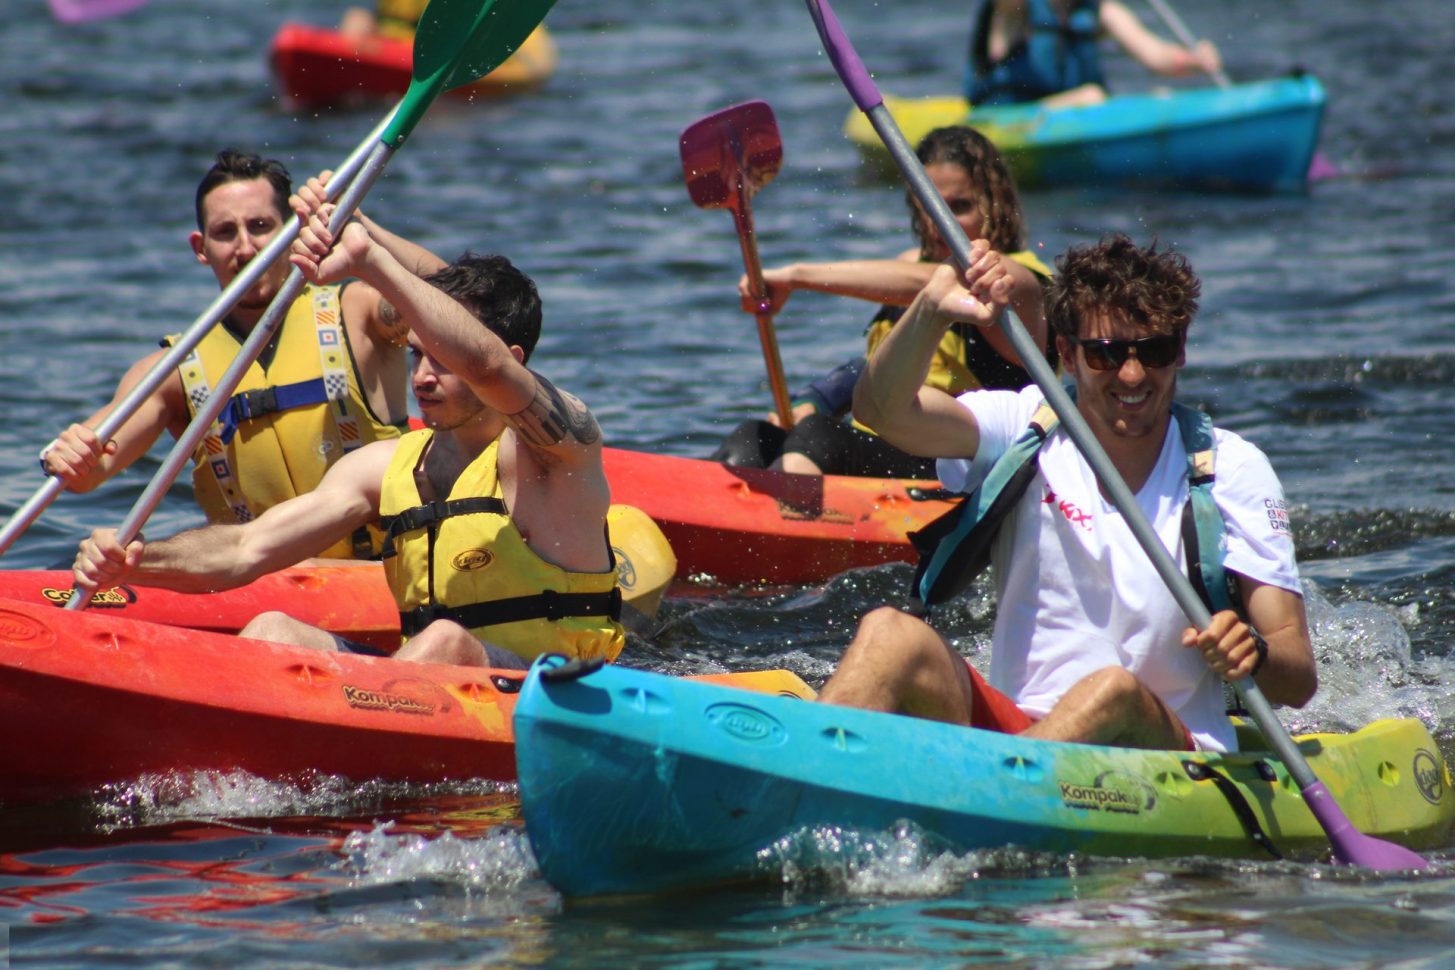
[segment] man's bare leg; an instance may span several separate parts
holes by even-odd
[[[872,710],[898,713],[965,725],[970,725],[972,698],[969,675],[963,659],[927,623],[891,607],[881,607],[864,616],[836,671],[817,696],[820,702]]]
[[[282,644],[302,646],[329,651],[337,651],[337,644],[333,635],[313,625],[302,622],[282,612],[268,611],[253,618],[240,632],[240,636]]]
[[[1135,748],[1162,749],[1182,749],[1186,742],[1185,729],[1182,723],[1159,698],[1129,671],[1118,667],[1107,667],[1092,673],[1071,687],[1047,715],[1022,733],[1024,737]]]

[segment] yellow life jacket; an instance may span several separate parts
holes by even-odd
[[[1001,357],[978,333],[979,328],[969,324],[955,324],[946,331],[931,361],[925,385],[945,391],[953,396],[981,387],[1018,389],[1031,383],[1032,379],[1027,371]],[[867,355],[871,357],[903,314],[903,307],[885,305],[866,329]],[[1050,280],[1052,272],[1032,251],[1020,251],[1005,254],[1046,281]],[[871,430],[855,421],[853,426],[866,432]]]
[[[403,435],[381,485],[380,515],[387,537],[383,556],[386,577],[399,609],[404,641],[436,619],[453,619],[481,639],[531,660],[543,653],[560,653],[573,657],[614,659],[626,642],[620,618],[621,594],[615,566],[601,573],[570,572],[543,560],[526,544],[504,504],[497,470],[498,438],[462,471],[445,502],[422,503],[415,477],[434,433],[426,428]]]
[[[251,364],[194,455],[193,494],[211,523],[247,522],[273,506],[316,487],[327,469],[342,455],[374,440],[398,437],[400,429],[376,418],[364,394],[340,311],[340,286],[308,287],[290,307],[276,335],[270,361]],[[179,367],[190,416],[194,416],[236,358],[243,343],[224,326],[214,327]],[[383,535],[376,529],[340,541],[321,554],[330,558],[368,558],[378,554]],[[179,338],[174,334],[162,342],[168,347]]]
[[[427,5],[427,0],[376,0],[376,20],[381,33],[410,41]]]

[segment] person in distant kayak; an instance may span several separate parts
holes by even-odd
[[[376,34],[410,42],[429,0],[378,0],[373,10],[356,6],[347,8],[340,21],[339,33],[353,37],[364,37]]]
[[[934,460],[897,449],[864,427],[846,420],[854,384],[864,362],[857,357],[794,397],[795,428],[785,431],[775,416],[738,425],[711,459],[734,465],[773,468],[796,473],[932,479]],[[1043,312],[1043,290],[1051,271],[1027,247],[1027,232],[1014,180],[995,146],[976,130],[957,125],[931,131],[917,144],[917,157],[969,238],[985,237],[1009,256],[1010,304],[1054,366],[1055,358]],[[911,193],[908,199],[911,229],[919,244],[891,259],[792,264],[763,271],[768,303],[762,308],[745,275],[738,284],[745,311],[778,313],[795,289],[819,291],[883,303],[864,332],[871,355],[937,267],[949,259],[950,251]],[[954,395],[977,387],[1020,388],[1031,382],[1014,349],[999,330],[957,324],[946,331],[931,363],[926,385]]]
[[[909,714],[1045,739],[1131,747],[1224,750],[1236,747],[1219,680],[1253,677],[1270,702],[1301,706],[1315,694],[1317,675],[1282,488],[1261,450],[1173,401],[1200,285],[1184,257],[1116,235],[1063,254],[1048,300],[1048,313],[1080,413],[1174,557],[1196,563],[1213,618],[1207,630],[1194,630],[1066,431],[1056,425],[1040,444],[1031,419],[1046,427],[1040,390],[969,392],[956,399],[921,388],[921,378],[943,332],[957,320],[987,327],[1011,292],[1004,257],[979,239],[964,277],[941,267],[870,362],[855,391],[854,414],[899,447],[942,456],[937,467],[945,486],[969,492],[998,478],[997,459],[1029,441],[1019,499],[1006,485],[1002,520],[992,516],[941,541],[915,585],[921,596],[951,567],[986,549],[995,573],[997,603],[988,683],[923,619],[887,606],[866,614],[820,701]],[[1206,434],[1206,449],[1193,456],[1182,422]],[[1221,536],[1190,549],[1210,524]],[[1204,511],[1188,512],[1195,487]]]
[[[974,105],[997,105],[1039,100],[1057,106],[1094,104],[1106,100],[1107,91],[1097,46],[1100,37],[1109,36],[1130,55],[1156,74],[1182,76],[1200,72],[1215,74],[1221,70],[1220,54],[1214,44],[1204,39],[1191,48],[1164,40],[1148,30],[1131,10],[1119,0],[982,0],[972,25],[969,62],[965,77],[965,96]]]
[[[327,228],[332,205],[315,208],[292,250],[292,261],[316,284],[356,275],[378,291],[409,326],[413,393],[426,428],[360,448],[340,460],[313,491],[284,502],[243,525],[212,525],[151,544],[138,539],[122,549],[113,530],[98,530],[80,545],[74,568],[77,585],[86,591],[111,586],[124,579],[191,592],[233,588],[312,555],[367,523],[386,531],[385,572],[400,611],[404,642],[395,658],[518,668],[542,652],[613,659],[624,644],[615,561],[604,529],[611,495],[603,468],[601,431],[587,407],[525,365],[540,335],[541,305],[535,284],[502,256],[467,256],[421,280],[362,224],[351,221],[336,241]],[[263,613],[240,634],[276,642],[369,652],[334,635],[281,613]]]
[[[397,437],[407,422],[407,328],[397,312],[367,283],[309,287],[294,301],[274,336],[242,378],[231,401],[194,455],[193,494],[210,522],[246,522],[290,497],[310,491],[341,455],[375,440]],[[129,367],[108,406],[62,432],[40,455],[44,472],[62,477],[71,492],[88,492],[141,458],[165,431],[179,438],[232,363],[284,284],[290,266],[280,258],[106,443],[92,430],[149,372],[166,351],[157,350]],[[279,232],[290,216],[291,177],[281,163],[229,149],[221,152],[196,189],[196,229],[189,238],[195,257],[225,289]],[[372,234],[415,274],[442,269],[444,261],[360,215]],[[368,558],[377,555],[381,536],[364,532],[318,551],[328,558]],[[299,189],[299,198],[322,200],[326,173]],[[162,341],[164,348],[178,340],[175,335]]]

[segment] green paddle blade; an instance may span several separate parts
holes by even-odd
[[[391,123],[379,139],[395,149],[405,140],[438,94],[449,88],[466,84],[492,71],[515,52],[551,8],[555,0],[430,0],[419,22],[414,39],[412,80]]]

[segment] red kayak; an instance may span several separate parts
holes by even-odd
[[[655,520],[674,548],[680,578],[707,579],[730,585],[819,583],[847,569],[915,559],[917,555],[906,537],[952,507],[937,482],[832,476],[817,477],[727,466],[714,462],[606,448],[604,461],[614,500],[638,507]]]
[[[287,22],[276,33],[270,46],[269,62],[283,96],[293,104],[314,106],[395,98],[406,92],[412,75],[412,42],[385,36],[349,37],[330,29]],[[493,71],[454,92],[467,97],[486,97],[519,92],[544,83],[554,72],[558,57],[556,45],[543,25],[530,34],[518,50]]]
[[[315,774],[418,783],[478,778],[504,780],[516,778],[511,717],[523,673],[410,662],[313,650],[140,621],[102,610],[66,614],[51,607],[0,599],[0,734],[10,740],[0,746],[0,804],[9,805],[86,794],[107,783],[128,782],[150,773],[242,770],[269,780],[298,780]],[[704,677],[754,690],[813,696],[801,680],[786,670]]]

